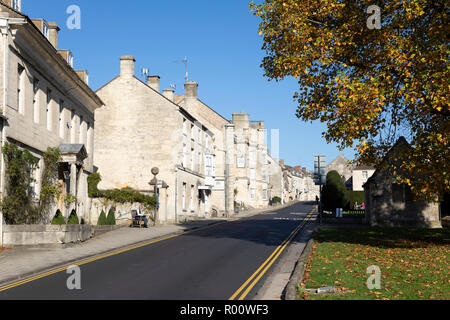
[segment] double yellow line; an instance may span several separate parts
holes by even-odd
[[[305,218],[301,224],[294,229],[291,233],[274,251],[269,257],[256,271],[228,300],[241,300],[245,299],[248,294],[277,259],[284,250],[294,238],[297,234],[306,224],[311,218],[312,214],[315,210],[313,209]],[[240,295],[239,299],[237,297]]]

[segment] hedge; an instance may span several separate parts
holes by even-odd
[[[65,220],[60,210],[58,209],[55,214],[51,222],[52,225],[62,225],[66,224]]]
[[[107,218],[105,212],[102,210],[97,222],[97,225],[108,225],[107,220]]]
[[[322,200],[325,210],[330,211],[335,211],[336,208],[342,208],[344,209],[349,207],[348,193],[344,183],[341,177],[338,172],[333,170],[328,173],[326,177],[326,184],[323,189],[322,194]]]
[[[129,187],[120,189],[106,190],[98,190],[98,184],[101,180],[101,177],[99,173],[93,173],[87,177],[88,183],[88,191],[89,197],[94,198],[103,198],[114,201],[118,203],[141,203],[152,208],[156,208],[156,197],[152,196],[145,195],[130,188]]]
[[[115,214],[115,209],[113,208],[111,208],[108,213],[106,220],[107,224],[110,225],[116,225]]]
[[[365,202],[365,192],[363,191],[353,191],[349,190],[347,193],[347,197],[349,201],[349,209],[351,210],[355,210],[354,204],[356,202],[360,205]]]
[[[72,211],[68,219],[68,220],[67,224],[70,225],[79,225],[80,223],[77,215],[75,210],[72,210]]]

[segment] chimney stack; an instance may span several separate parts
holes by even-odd
[[[174,102],[174,91],[175,93],[174,89],[164,89],[163,92],[163,96],[164,96],[171,101]]]
[[[160,91],[160,77],[158,76],[148,76],[147,78],[147,82],[148,86],[149,86],[153,89],[159,93]]]
[[[194,81],[190,81],[190,82],[185,83],[185,98],[190,98],[197,99],[198,95],[198,84],[195,82]]]
[[[135,72],[135,63],[136,61],[133,56],[122,56],[120,60],[121,60],[120,67],[120,75],[123,76],[127,76],[131,77],[134,76]]]
[[[53,46],[57,49],[58,47],[58,33],[60,30],[56,22],[47,22],[49,31],[49,39],[48,39]]]

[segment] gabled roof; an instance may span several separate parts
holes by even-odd
[[[396,161],[392,159],[392,158],[394,154],[400,152],[402,153],[411,148],[410,144],[407,141],[403,136],[401,136],[392,147],[386,154],[380,163],[380,164],[374,173],[367,181],[363,186],[371,182],[382,172],[386,172],[387,167],[389,167]]]
[[[83,154],[87,155],[87,153],[84,144],[62,144],[59,146],[59,150],[63,155],[66,154],[78,154],[83,155]]]

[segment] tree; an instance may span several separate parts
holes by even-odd
[[[334,212],[336,208],[349,208],[349,201],[347,191],[344,183],[341,177],[338,172],[333,170],[328,173],[326,177],[326,184],[323,189],[322,194],[322,199],[325,210],[332,211]]]
[[[412,147],[412,152],[402,155],[401,170],[397,170],[396,177],[398,181],[408,184],[416,195],[431,200],[450,191],[449,171],[450,161],[449,141],[450,137],[450,112],[448,106],[449,87],[448,82],[449,75],[448,18],[449,2],[444,0],[408,0],[376,1],[380,9],[381,29],[369,29],[367,22],[371,15],[367,10],[369,6],[374,4],[374,0],[267,0],[261,4],[249,4],[255,15],[261,18],[260,32],[264,40],[263,49],[267,52],[262,64],[268,78],[277,81],[289,76],[298,79],[299,88],[294,97],[298,103],[297,117],[304,121],[319,120],[327,124],[327,131],[323,133],[327,141],[338,143],[340,149],[354,148],[357,153],[356,162],[378,164],[400,136],[404,135]]]

